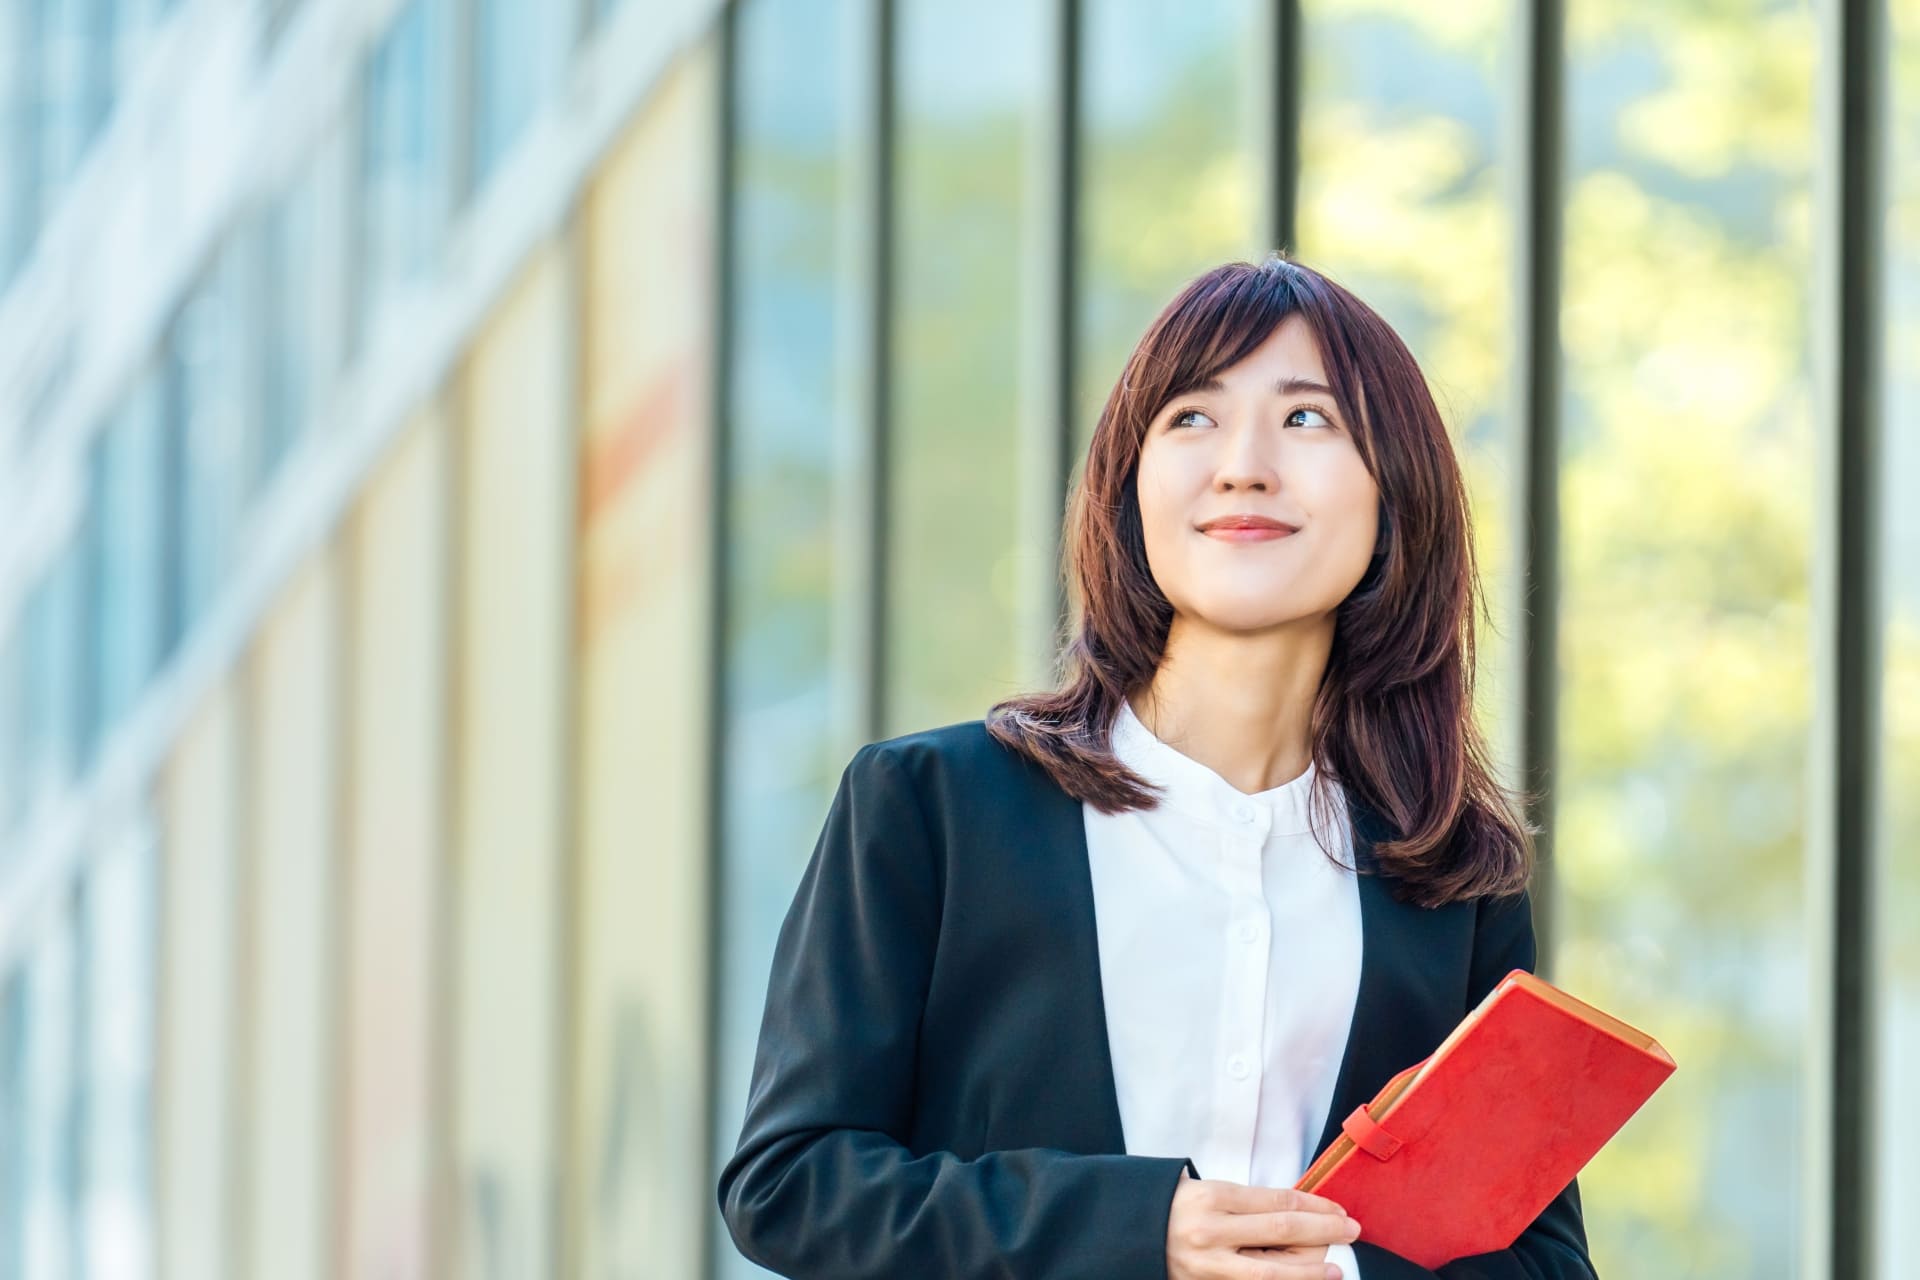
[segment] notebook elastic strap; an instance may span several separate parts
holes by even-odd
[[[1403,1145],[1402,1140],[1390,1133],[1371,1117],[1365,1105],[1361,1105],[1346,1117],[1342,1124],[1343,1132],[1353,1140],[1359,1147],[1381,1161],[1389,1160]]]

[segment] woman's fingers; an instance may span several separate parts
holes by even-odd
[[[1222,1243],[1230,1247],[1303,1245],[1322,1245],[1351,1242],[1358,1236],[1361,1224],[1343,1214],[1284,1210],[1270,1213],[1228,1214],[1215,1220],[1216,1227],[1223,1235]]]
[[[1245,1185],[1222,1180],[1203,1180],[1202,1184],[1209,1193],[1208,1207],[1231,1213],[1270,1213],[1280,1211],[1305,1211],[1344,1216],[1343,1207],[1324,1197],[1292,1188],[1281,1188]]]

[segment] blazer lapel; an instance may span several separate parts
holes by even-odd
[[[1362,923],[1362,968],[1354,1012],[1325,1123],[1318,1143],[1307,1156],[1309,1164],[1341,1134],[1343,1119],[1356,1108],[1369,1102],[1389,1078],[1432,1052],[1436,1021],[1446,1017],[1442,979],[1434,969],[1446,970],[1454,949],[1447,935],[1466,903],[1436,910],[1397,901],[1392,892],[1397,879],[1382,870],[1372,846],[1387,831],[1383,820],[1364,801],[1349,800]],[[1439,1035],[1453,1028],[1449,1021]]]
[[[1084,1108],[1070,1118],[1076,1148],[1088,1153],[1125,1154],[1126,1149],[1107,1023],[1090,859],[1082,802],[1050,783],[1042,788],[1047,800],[1034,806],[1041,819],[1041,847],[1059,851],[1063,855],[1050,862],[1060,870],[1060,899],[1067,906],[1062,923],[1068,966],[1060,977],[1080,992],[1091,992],[1091,1001],[1062,1001],[1062,1007],[1076,1010],[1071,1026],[1064,1029],[1068,1043],[1083,1046],[1085,1068],[1091,1077]]]

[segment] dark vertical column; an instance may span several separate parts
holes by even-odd
[[[888,722],[887,692],[890,681],[887,629],[891,608],[889,581],[892,544],[890,427],[894,355],[893,316],[896,101],[896,6],[894,0],[870,0],[871,43],[868,90],[871,113],[866,140],[866,222],[870,232],[870,255],[866,262],[867,379],[866,388],[867,503],[866,561],[859,576],[865,579],[865,660],[861,668],[864,735],[870,739],[885,736]]]
[[[1519,259],[1516,266],[1519,392],[1516,405],[1523,450],[1521,608],[1517,621],[1522,636],[1521,741],[1522,785],[1536,796],[1527,817],[1538,829],[1539,862],[1533,893],[1540,973],[1550,974],[1556,939],[1554,840],[1558,704],[1560,385],[1561,355],[1558,326],[1561,283],[1565,61],[1563,0],[1537,0],[1517,5],[1524,26],[1519,51],[1522,170],[1519,199]]]
[[[705,1059],[713,1076],[720,1070],[727,928],[725,854],[729,837],[725,806],[731,671],[732,584],[736,581],[730,512],[733,435],[732,366],[737,245],[739,2],[722,7],[718,24],[719,58],[714,123],[716,228],[712,280],[710,394],[711,485],[708,535],[713,576],[709,589],[709,634],[713,637],[714,655],[708,664],[706,798],[709,845],[706,863],[708,989],[705,1025]],[[719,1110],[720,1090],[710,1087],[706,1113],[712,1130],[698,1169],[704,1187],[717,1189],[719,1140],[731,1137],[737,1116]],[[697,1276],[714,1280],[720,1267],[712,1221],[700,1235]]]
[[[1267,126],[1269,136],[1266,250],[1278,249],[1290,256],[1298,251],[1297,211],[1300,170],[1300,122],[1302,97],[1303,31],[1301,0],[1270,0],[1272,8],[1268,43],[1269,69],[1266,77],[1270,92]]]
[[[1054,619],[1052,654],[1057,659],[1070,606],[1066,585],[1063,534],[1064,505],[1078,458],[1077,414],[1079,263],[1082,0],[1054,0],[1053,16],[1051,96],[1046,145],[1048,150],[1047,228],[1049,269],[1042,300],[1049,355],[1043,366],[1050,383],[1044,390],[1045,417],[1051,432],[1043,490],[1048,496],[1048,507],[1037,523],[1047,540],[1042,548],[1043,562],[1050,566],[1048,616]]]
[[[1829,670],[1822,682],[1833,698],[1832,821],[1833,868],[1831,990],[1830,1186],[1807,1191],[1830,1197],[1830,1268],[1833,1280],[1865,1280],[1873,1273],[1875,1031],[1873,1017],[1876,765],[1881,677],[1878,538],[1882,339],[1885,19],[1879,0],[1842,0],[1836,15],[1839,25],[1837,58],[1828,62],[1836,78],[1824,144],[1837,163],[1837,207],[1828,226],[1837,307],[1829,316],[1834,355],[1831,410],[1834,429],[1829,560],[1834,583]]]

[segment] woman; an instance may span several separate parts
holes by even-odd
[[[1290,1186],[1391,1075],[1427,1056],[1503,974],[1534,965],[1531,832],[1492,773],[1471,713],[1476,578],[1462,474],[1428,387],[1404,343],[1373,310],[1319,272],[1278,257],[1217,267],[1182,290],[1141,339],[1102,411],[1068,519],[1078,618],[1059,689],[997,704],[988,717],[862,746],[847,767],[779,937],[742,1131],[717,1188],[731,1236],[747,1257],[791,1277],[981,1277],[1232,1280],[1594,1277],[1574,1182],[1509,1247],[1428,1270],[1372,1243],[1339,1206]]]

